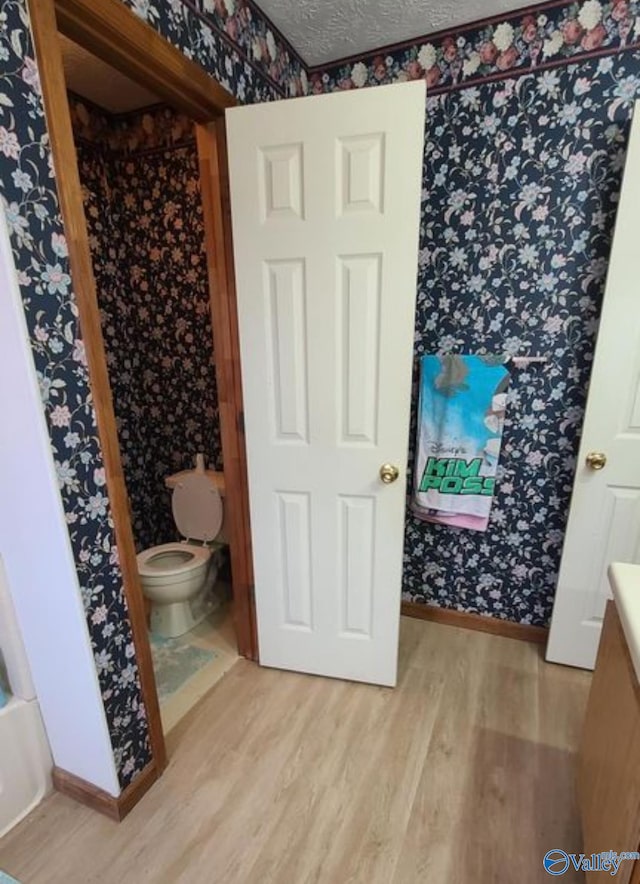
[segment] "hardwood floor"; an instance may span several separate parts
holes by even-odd
[[[163,777],[120,825],[103,818],[59,795],[52,796],[0,843],[0,867],[26,884],[142,884],[148,882],[203,884],[299,884],[303,882],[389,884],[541,884],[546,878],[541,859],[551,847],[580,852],[580,835],[574,797],[575,753],[591,675],[544,663],[540,646],[403,617],[399,685],[393,690],[263,669],[242,659],[169,737],[170,763]],[[567,873],[562,882],[584,880]]]
[[[165,697],[160,690],[160,711],[164,735],[167,735],[197,704],[238,660],[237,644],[231,607],[229,603],[224,603],[188,634],[180,639],[181,643],[187,643],[192,647],[215,653],[213,661],[204,666],[176,690]],[[158,669],[154,660],[157,684],[159,680]]]

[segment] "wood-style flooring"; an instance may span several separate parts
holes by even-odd
[[[193,708],[211,689],[238,660],[237,644],[234,629],[233,616],[230,604],[225,602],[189,633],[188,644],[214,653],[216,658],[199,670],[173,693],[164,699],[160,695],[160,708],[163,731],[166,736]]]
[[[161,779],[122,823],[116,824],[56,793],[0,842],[0,867],[26,884],[143,884],[147,882],[203,884],[304,884],[311,881],[326,884],[541,884],[548,879],[541,860],[549,848],[580,851],[580,833],[574,794],[575,757],[590,679],[588,673],[544,663],[540,646],[428,622],[402,618],[399,686],[393,690],[260,668],[241,659],[170,735],[170,765]],[[566,873],[562,883],[584,880]]]

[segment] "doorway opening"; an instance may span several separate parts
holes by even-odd
[[[60,40],[63,35],[107,64],[192,121],[197,148],[214,348],[225,498],[235,501],[225,522],[230,562],[233,619],[238,654],[257,660],[246,464],[242,418],[242,398],[229,208],[224,110],[236,104],[234,97],[117,0],[104,0],[99,6],[88,0],[44,0],[29,6],[54,163],[58,171],[57,188],[64,225],[105,470],[104,480],[108,494],[149,732],[153,760],[116,801],[118,819],[137,801],[166,765],[166,750],[149,638],[147,613],[136,554],[129,498],[126,487],[101,322],[101,314],[84,209]],[[224,573],[224,555],[218,563]]]
[[[238,659],[232,609],[233,594],[226,521],[233,502],[226,497],[217,389],[200,174],[194,120],[62,35],[60,39],[71,119],[118,438],[164,732],[168,732]],[[172,511],[172,503],[181,492],[185,476],[199,474],[222,506],[221,517],[215,507],[210,517],[222,523],[209,531],[208,517],[202,517],[206,540],[181,536],[192,532]],[[193,504],[187,498],[183,519],[193,520]]]

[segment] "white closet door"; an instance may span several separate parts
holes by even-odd
[[[612,562],[640,563],[640,305],[638,299],[638,230],[640,226],[640,102],[636,102],[606,283],[604,300],[571,505],[547,650],[547,660],[588,668],[594,668],[606,602],[611,596],[606,571]]]
[[[419,223],[424,135],[425,83],[419,82],[234,109],[227,112],[231,190],[260,660],[263,665],[389,685],[396,680]],[[379,473],[384,463],[398,467],[398,479],[385,485]]]

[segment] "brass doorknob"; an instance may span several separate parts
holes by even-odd
[[[607,460],[605,453],[596,451],[588,453],[586,457],[586,463],[589,468],[597,471],[603,469],[606,464]]]
[[[394,465],[385,462],[380,468],[379,473],[381,481],[386,484],[390,484],[397,480],[399,473],[399,469]]]

